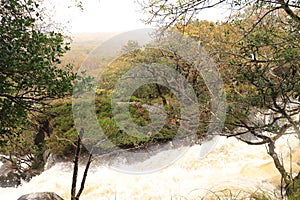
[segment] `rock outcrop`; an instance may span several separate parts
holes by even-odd
[[[51,192],[42,192],[40,193],[33,193],[24,195],[17,199],[20,200],[65,200],[56,194]]]

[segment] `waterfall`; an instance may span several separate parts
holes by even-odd
[[[199,198],[227,188],[233,191],[242,191],[246,193],[250,193],[258,190],[262,190],[272,194],[277,192],[280,184],[280,177],[274,165],[272,160],[267,153],[265,146],[250,146],[233,138],[221,138],[216,147],[208,154],[204,157],[200,157],[201,145],[193,145],[184,156],[171,165],[157,172],[141,175],[135,175],[125,174],[115,171],[104,166],[98,166],[95,162],[91,167],[81,199],[88,200],[105,200],[109,199],[126,200],[130,199],[137,200],[143,199],[148,200],[171,199],[202,199]],[[38,176],[34,177],[30,182],[25,182],[17,188],[0,188],[0,199],[14,200],[26,193],[47,191],[56,193],[65,199],[70,199],[70,190],[72,175],[72,163],[58,163]],[[299,145],[299,141],[293,136],[285,136],[276,143],[288,170],[290,165],[289,157],[288,144],[294,150],[293,154],[293,158],[299,158],[300,154]],[[298,162],[292,161],[293,170],[296,172],[300,169]],[[80,167],[80,176],[83,174],[84,166]],[[159,161],[161,155],[155,155]]]

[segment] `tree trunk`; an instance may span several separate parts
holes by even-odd
[[[79,157],[80,156],[81,144],[81,140],[80,136],[78,136],[77,145],[74,161],[74,165],[73,174],[71,190],[71,200],[77,200],[80,199],[76,197],[76,186],[78,174]]]
[[[284,181],[285,186],[287,186],[291,184],[292,180],[292,178],[285,169],[283,164],[280,160],[277,153],[276,154],[275,147],[275,142],[271,139],[269,137],[268,142],[268,153],[272,158],[274,162],[275,166],[280,173],[283,181]]]
[[[74,165],[72,182],[71,193],[71,200],[79,200],[81,194],[82,194],[87,176],[90,165],[92,161],[92,153],[90,152],[87,164],[86,165],[81,184],[80,188],[77,194],[76,193],[76,187],[78,175],[79,161],[80,157],[80,153],[82,146],[81,137],[82,137],[84,133],[84,129],[82,129],[81,128],[79,136],[78,134],[77,146],[74,161]]]
[[[162,93],[162,92],[159,85],[157,83],[156,85],[157,91],[160,97],[162,98],[163,104],[165,107],[167,105],[167,101],[163,94]]]

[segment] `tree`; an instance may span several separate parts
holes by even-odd
[[[261,19],[260,23],[253,29],[237,44],[239,56],[231,60],[232,64],[240,73],[235,78],[232,84],[235,91],[232,91],[230,101],[234,102],[228,109],[228,115],[233,121],[228,120],[228,126],[239,127],[238,131],[229,132],[229,136],[237,136],[240,140],[253,145],[266,144],[268,153],[272,158],[276,167],[280,173],[285,184],[288,193],[291,193],[295,180],[292,174],[289,174],[275,149],[277,140],[281,137],[288,134],[296,134],[299,140],[300,128],[300,123],[298,118],[300,110],[299,88],[300,72],[299,66],[300,40],[297,23],[288,15],[279,11],[278,15],[271,14]],[[237,22],[249,27],[248,22],[252,23],[251,19],[246,22]]]
[[[136,51],[140,49],[140,47],[137,41],[129,40],[126,45],[122,47],[121,52],[124,53],[130,53]]]
[[[12,158],[19,153],[23,156],[30,153],[30,149],[34,152],[34,147],[26,137],[26,133],[29,123],[30,116],[37,112],[42,112],[49,104],[51,100],[61,98],[71,93],[72,87],[72,81],[76,78],[69,65],[67,68],[59,66],[61,56],[70,49],[62,33],[57,32],[54,30],[46,30],[40,27],[41,24],[45,25],[46,21],[43,19],[40,7],[41,1],[37,0],[0,0],[0,52],[1,56],[0,61],[0,110],[1,114],[0,119],[0,147],[6,147],[2,151],[6,149]],[[18,146],[26,147],[24,152],[18,152]]]
[[[283,10],[296,22],[300,23],[300,17],[295,13],[294,9],[300,8],[300,2],[295,0],[294,1],[276,0],[267,1],[261,0],[241,0],[243,1],[229,0],[230,1],[222,0],[213,1],[205,0],[184,0],[172,1],[164,0],[160,1],[154,0],[139,0],[139,2],[145,12],[150,14],[149,18],[144,21],[147,23],[154,23],[152,22],[160,23],[163,25],[171,25],[180,21],[184,22],[186,24],[202,10],[211,8],[219,6],[222,6],[232,10],[232,13],[242,13],[245,7],[251,6],[257,9],[267,8],[262,16],[262,18],[273,12],[277,10]]]
[[[276,149],[276,141],[284,135],[296,134],[299,140],[300,132],[300,123],[299,119],[300,105],[299,95],[300,91],[299,83],[300,77],[299,59],[300,51],[300,19],[299,14],[300,2],[279,0],[267,1],[256,0],[252,1],[219,1],[193,0],[173,2],[165,1],[147,1],[142,3],[146,11],[151,14],[147,22],[155,22],[167,28],[174,24],[178,29],[187,33],[198,39],[219,64],[219,68],[224,77],[228,106],[224,135],[237,138],[251,145],[266,145],[268,153],[272,158],[276,167],[280,173],[288,196],[296,195],[299,187],[299,176],[288,173]],[[227,22],[214,24],[208,26],[203,23],[193,23],[192,19],[199,11],[213,7],[218,5],[229,6],[232,10],[232,14]],[[202,30],[198,30],[198,38],[195,32],[202,25]],[[213,32],[204,31],[205,29]]]

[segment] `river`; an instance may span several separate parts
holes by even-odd
[[[250,146],[233,138],[221,138],[216,147],[208,154],[204,157],[198,157],[202,146],[198,145],[192,146],[185,155],[173,164],[159,171],[153,173],[141,175],[132,175],[120,173],[106,167],[93,165],[88,175],[85,189],[81,197],[84,200],[129,200],[160,200],[170,199],[174,200],[178,199],[201,199],[200,197],[225,194],[222,190],[228,188],[233,191],[243,191],[238,195],[238,199],[243,199],[242,195],[256,191],[264,191],[271,194],[277,193],[275,199],[279,196],[279,192],[280,176],[273,164],[272,160],[266,152],[265,146]],[[17,188],[0,188],[0,199],[10,200],[14,200],[24,194],[35,192],[53,191],[65,199],[70,199],[70,189],[72,173],[72,163],[59,163],[35,177],[29,182],[25,182]],[[289,168],[289,154],[287,140],[292,149],[294,149],[293,158],[300,158],[299,143],[293,136],[280,139],[277,144],[287,165]],[[299,163],[292,161],[293,171],[300,170]],[[83,174],[83,167],[80,167],[80,173]],[[156,159],[158,162],[160,154]]]

